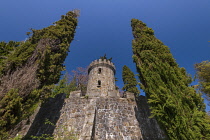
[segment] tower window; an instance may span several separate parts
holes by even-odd
[[[101,74],[102,69],[100,67],[98,70],[98,74]]]
[[[102,81],[98,80],[98,86],[96,87],[101,87],[101,82]]]

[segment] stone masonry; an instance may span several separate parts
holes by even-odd
[[[52,98],[39,109],[32,119],[23,122],[15,128],[11,136],[12,138],[16,135],[25,135],[24,140],[30,140],[32,135],[37,136],[47,135],[54,136],[55,140],[130,140],[162,140],[167,138],[163,131],[160,128],[155,118],[150,118],[150,112],[146,97],[135,98],[133,93],[125,92],[126,98],[121,98],[115,87],[115,68],[114,64],[107,60],[99,60],[101,59],[91,62],[88,70],[89,78],[86,95],[81,94],[81,91],[75,91],[71,92],[69,98],[65,98],[65,94],[60,94],[53,98]],[[27,126],[21,129],[24,124]],[[47,119],[49,123],[45,123]],[[29,121],[29,125],[25,123]]]
[[[80,91],[77,91],[70,93],[70,98],[65,100],[65,105],[62,109],[60,119],[58,120],[54,134],[61,138],[66,138],[66,130],[71,131],[73,135],[81,140],[90,140],[94,139],[99,140],[106,140],[104,139],[113,140],[138,140],[142,139],[141,131],[136,116],[134,109],[137,105],[136,104],[135,99],[132,93],[130,94],[129,98],[120,98],[119,93],[115,88],[115,76],[114,78],[115,71],[115,67],[113,63],[107,60],[103,60],[99,59],[92,62],[89,67],[88,70],[89,77],[86,96],[81,97]]]
[[[141,140],[146,139],[150,140],[154,139],[165,139],[164,133],[156,134],[155,132],[151,133],[150,132],[146,133],[145,138],[143,137],[141,129],[144,129],[139,122],[141,115],[138,107],[135,100],[134,94],[127,92],[126,94],[126,98],[120,98],[119,93],[115,88],[115,80],[114,76],[115,72],[115,68],[114,64],[107,60],[103,60],[99,59],[92,62],[89,67],[88,70],[89,77],[87,89],[87,94],[82,97],[80,91],[76,91],[71,93],[69,98],[65,100],[65,103],[61,111],[61,115],[57,123],[53,134],[58,138],[63,139],[70,139],[72,136],[80,140]],[[158,132],[162,132],[156,122],[154,126],[149,127],[155,127],[154,131]],[[150,121],[149,116],[145,116],[144,121]],[[153,136],[147,136],[153,133]]]
[[[118,98],[107,98],[103,97],[93,98],[88,99],[84,98],[77,97],[71,98],[66,99],[66,103],[61,112],[60,120],[58,120],[54,134],[64,138],[66,134],[66,131],[73,131],[74,135],[81,140],[89,140],[93,139],[98,140],[138,140],[142,139],[141,131],[139,126],[139,122],[137,121],[135,112],[133,108],[136,108],[136,104],[134,99]]]
[[[89,76],[87,90],[87,95],[90,97],[114,97],[119,96],[118,92],[115,87],[115,76],[114,78],[115,71],[115,67],[113,63],[108,60],[104,59],[106,60],[99,59],[94,61],[89,65],[88,72]]]

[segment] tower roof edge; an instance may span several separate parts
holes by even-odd
[[[116,70],[116,67],[115,69],[114,62],[113,64],[110,60],[104,59],[99,59],[92,61],[89,66],[88,69],[88,73],[91,72],[89,71],[95,67],[102,66],[106,66],[110,68],[114,71],[115,74]]]

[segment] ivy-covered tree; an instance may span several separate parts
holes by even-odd
[[[138,82],[137,81],[134,74],[130,69],[130,68],[125,65],[124,64],[123,69],[122,76],[124,84],[123,90],[126,91],[133,93],[135,93],[133,94],[137,97],[138,96],[140,92],[137,87]]]
[[[196,93],[195,89],[189,85],[190,80],[191,81],[184,68],[180,68],[170,52],[169,48],[154,36],[154,31],[146,26],[146,24],[141,21],[137,19],[132,19],[131,23],[134,39],[132,42],[133,57],[133,61],[136,63],[136,67],[139,74],[139,78],[141,82],[141,89],[143,89],[146,94],[151,110],[152,115],[156,118],[159,123],[166,132],[169,138],[173,140],[191,140],[210,139],[210,125],[206,118],[205,105],[202,98],[200,94]]]
[[[0,139],[6,139],[9,130],[15,125],[23,119],[24,119],[31,115],[36,106],[37,103],[46,99],[51,95],[51,91],[53,87],[59,80],[61,72],[65,68],[63,64],[69,50],[69,45],[74,37],[75,31],[77,24],[78,11],[69,11],[66,15],[62,15],[60,20],[55,22],[54,25],[49,26],[40,30],[36,30],[32,29],[32,32],[30,38],[24,42],[15,42],[11,41],[8,43],[0,42],[0,50],[1,54],[0,59],[0,122]]]

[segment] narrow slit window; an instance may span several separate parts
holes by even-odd
[[[101,74],[102,69],[100,67],[98,70],[98,74]]]
[[[101,87],[101,82],[102,81],[98,80],[98,86],[96,87]]]

